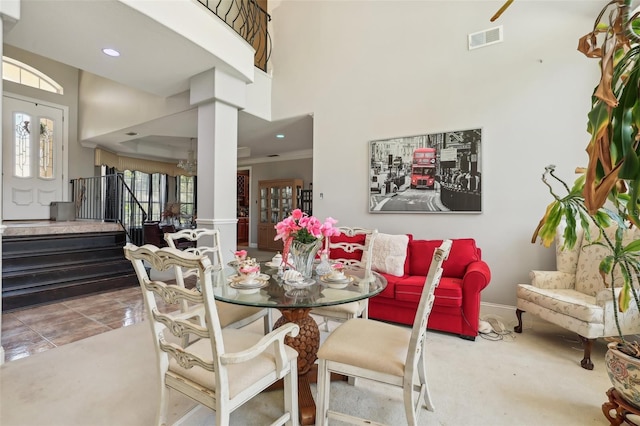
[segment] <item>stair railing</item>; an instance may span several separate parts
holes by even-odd
[[[147,218],[146,212],[124,180],[122,174],[118,173],[109,175],[75,179],[71,179],[71,188],[72,200],[75,204],[76,220],[96,220],[120,223],[127,235],[127,241],[137,245],[143,245],[143,224]]]

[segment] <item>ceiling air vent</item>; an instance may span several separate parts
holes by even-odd
[[[492,28],[478,32],[474,33],[468,35],[468,49],[471,50],[479,48],[498,43],[503,41],[503,26]]]

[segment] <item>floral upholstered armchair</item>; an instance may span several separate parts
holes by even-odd
[[[564,228],[559,226],[556,236],[556,271],[530,271],[531,284],[517,284],[517,311],[518,325],[514,328],[517,333],[522,333],[522,313],[527,312],[578,334],[584,346],[584,356],[581,362],[582,367],[589,370],[594,369],[590,357],[593,341],[598,338],[618,336],[612,290],[604,282],[599,272],[599,263],[610,252],[605,246],[591,243],[599,237],[597,228],[590,229],[591,241],[585,238],[583,230],[579,229],[575,247],[571,250],[565,249],[562,235]],[[617,312],[618,321],[623,335],[640,334],[640,316],[633,303],[625,313]],[[624,231],[624,244],[640,238],[640,231],[636,228]],[[606,229],[608,235],[613,236],[616,227]],[[616,287],[615,292],[617,298],[620,289]],[[621,283],[620,279],[615,279],[616,283]],[[637,277],[634,281],[637,288]]]

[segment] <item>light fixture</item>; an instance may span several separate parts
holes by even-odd
[[[194,174],[197,170],[197,160],[195,159],[195,155],[193,147],[193,138],[191,138],[191,148],[188,152],[188,156],[187,160],[180,160],[177,165],[177,167],[182,169],[186,171],[186,172],[190,174]]]
[[[276,134],[276,136],[275,137],[279,139],[281,139],[285,138],[285,135],[283,134]]]
[[[102,51],[104,54],[113,57],[118,57],[120,56],[120,52],[114,49],[110,48],[103,48]]]

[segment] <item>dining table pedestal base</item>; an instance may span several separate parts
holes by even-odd
[[[300,418],[300,424],[305,425],[311,425],[315,424],[315,413],[316,409],[315,402],[310,387],[310,376],[315,379],[315,375],[309,373],[316,372],[314,367],[320,343],[320,331],[317,323],[310,315],[311,308],[294,308],[290,309],[278,308],[282,315],[274,325],[274,329],[290,322],[297,324],[300,328],[299,336],[293,337],[289,336],[285,337],[285,343],[298,351],[298,398]]]
[[[311,308],[294,308],[290,309],[278,308],[282,315],[274,325],[274,329],[290,322],[297,324],[300,328],[299,334],[295,337],[289,336],[285,337],[285,343],[298,351],[298,369],[299,375],[305,375],[311,368],[317,359],[317,354],[320,343],[320,331],[317,323],[310,315]]]

